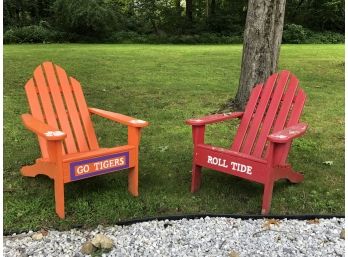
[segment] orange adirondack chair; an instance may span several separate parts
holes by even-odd
[[[260,84],[253,88],[244,112],[236,112],[225,114],[210,115],[199,119],[190,119],[185,122],[192,126],[194,149],[192,174],[191,193],[199,189],[201,181],[201,168],[205,167],[263,184],[264,188],[262,207],[262,214],[268,214],[270,209],[274,181],[285,178],[294,183],[299,183],[304,179],[303,175],[294,171],[287,161],[287,157],[291,146],[292,140],[304,134],[307,128],[307,124],[298,122],[305,102],[306,96],[303,90],[298,87],[299,80],[288,71],[273,74],[269,77],[264,85]],[[230,149],[215,147],[204,143],[204,137],[205,125],[230,120],[234,118],[241,119],[234,141]]]
[[[129,169],[128,182],[128,189],[132,195],[138,196],[138,152],[141,128],[147,126],[148,122],[120,114],[87,107],[85,99],[79,82],[74,77],[69,77],[61,67],[50,62],[44,62],[35,69],[34,76],[26,83],[25,88],[30,108],[32,114],[23,114],[22,119],[26,128],[37,134],[42,155],[34,165],[21,167],[21,174],[25,176],[34,177],[39,174],[44,174],[54,180],[55,200],[56,212],[60,218],[65,218],[64,203],[64,184],[86,178],[124,169]],[[101,148],[98,143],[90,116],[92,113],[122,124],[128,126],[128,144],[112,148]]]

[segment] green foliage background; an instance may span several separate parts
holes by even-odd
[[[4,43],[45,42],[125,42],[150,43],[241,43],[247,8],[247,0],[116,0],[4,0]],[[344,41],[344,0],[288,0],[286,8],[285,31],[292,35],[284,38],[284,43],[335,43]],[[192,2],[192,18],[188,17],[186,6],[188,2]]]

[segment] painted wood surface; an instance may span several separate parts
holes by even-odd
[[[256,85],[251,92],[244,113],[237,112],[226,115],[211,115],[197,119],[190,119],[185,122],[192,126],[194,149],[192,173],[191,193],[196,191],[200,188],[202,166],[208,168],[264,184],[264,192],[262,206],[262,214],[269,214],[274,181],[285,178],[295,183],[303,181],[303,175],[292,170],[291,166],[287,163],[287,156],[291,146],[292,140],[304,134],[307,128],[307,124],[298,122],[306,99],[304,91],[298,86],[299,82],[297,78],[288,71],[283,71],[271,75],[263,84]],[[242,117],[230,150],[204,144],[204,137],[205,125],[231,119]]]
[[[21,167],[21,175],[33,177],[39,174],[44,174],[54,180],[56,212],[60,218],[65,218],[64,203],[64,184],[74,181],[125,169],[129,169],[128,188],[131,194],[138,196],[138,150],[141,128],[146,127],[148,122],[116,113],[88,107],[84,97],[80,83],[74,78],[69,76],[61,67],[50,62],[44,62],[35,69],[33,78],[29,79],[25,86],[31,114],[22,114],[23,125],[38,136],[42,157],[37,159],[35,165]],[[100,148],[97,139],[90,114],[96,114],[100,116],[128,126],[128,144],[111,148]]]

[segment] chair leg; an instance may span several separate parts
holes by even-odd
[[[23,176],[34,177],[40,174],[42,174],[36,164],[28,166],[21,167],[20,171]]]
[[[58,179],[54,179],[55,200],[55,207],[57,215],[62,219],[66,218],[65,217],[64,198],[64,183],[62,180]]]
[[[138,164],[136,164],[136,166],[130,169],[128,176],[128,190],[133,196],[137,196],[139,195],[138,190]]]
[[[191,192],[193,193],[199,190],[201,182],[201,172],[202,166],[195,165],[195,163],[193,163],[192,172],[192,173]]]
[[[262,202],[262,210],[261,214],[264,215],[270,214],[269,213],[271,205],[273,189],[274,181],[272,180],[270,181],[265,183],[264,188],[264,190]]]
[[[287,179],[292,183],[299,183],[303,181],[304,179],[304,178],[303,174],[302,174],[291,169],[286,173],[286,175]]]

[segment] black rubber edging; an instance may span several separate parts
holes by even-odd
[[[166,221],[164,220],[173,221],[184,219],[198,219],[208,217],[219,217],[240,219],[244,220],[253,219],[265,219],[263,218],[272,219],[294,219],[301,220],[322,219],[341,218],[345,218],[345,215],[329,215],[315,214],[293,215],[249,215],[227,214],[212,214],[209,213],[205,214],[192,214],[178,215],[162,216],[152,217],[138,218],[116,222],[116,225],[121,226],[127,226],[138,223],[153,221]]]
[[[174,221],[184,219],[198,219],[208,217],[212,218],[217,217],[232,218],[245,220],[252,219],[262,219],[266,218],[271,219],[295,219],[300,220],[323,219],[330,219],[335,217],[338,218],[345,218],[345,215],[341,215],[317,214],[292,215],[252,215],[230,214],[215,214],[208,213],[204,214],[184,214],[180,215],[158,216],[150,217],[138,218],[116,222],[115,225],[122,226],[127,226],[132,225],[138,223],[153,221],[163,221],[167,220],[170,221]],[[3,236],[8,236],[14,233],[20,234],[27,231],[23,230],[14,230],[12,231],[3,231]],[[79,225],[74,224],[71,228],[79,229],[83,228],[83,224]],[[106,226],[111,226],[114,224],[109,224]]]

